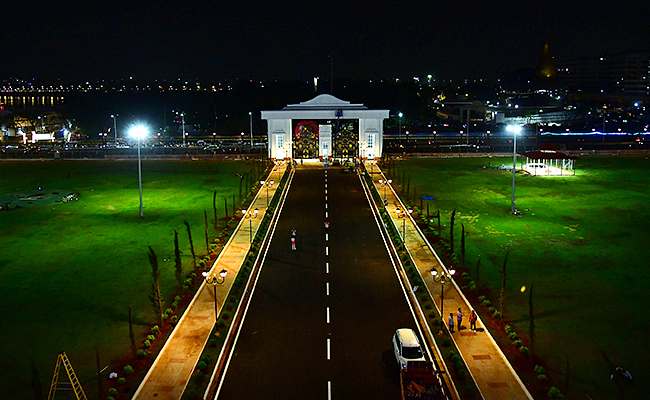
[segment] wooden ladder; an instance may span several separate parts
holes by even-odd
[[[88,400],[71,364],[65,352],[61,352],[58,356],[48,397],[48,400],[53,400],[57,390],[73,390],[77,399],[78,400]],[[70,382],[58,382],[59,375],[61,364],[63,364]],[[64,387],[59,388],[57,387],[59,383],[72,386],[70,388]]]

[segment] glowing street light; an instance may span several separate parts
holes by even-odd
[[[215,315],[215,322],[218,330],[218,323],[217,325],[218,317],[217,292],[217,285],[220,285],[224,283],[227,272],[224,268],[217,274],[211,275],[207,270],[202,273],[205,279],[207,284],[213,286],[214,290]]]
[[[143,217],[143,198],[142,194],[141,163],[141,140],[148,135],[148,130],[146,126],[142,125],[135,125],[130,130],[129,134],[137,139],[138,168],[139,193],[140,203],[139,207],[140,217]]]
[[[414,211],[411,209],[403,210],[397,207],[396,212],[398,214],[398,218],[402,218],[403,222],[403,232],[402,239],[405,244],[405,227],[407,216],[407,212],[409,215]]]
[[[444,285],[447,283],[452,281],[452,278],[456,271],[453,269],[449,270],[448,272],[443,269],[440,274],[436,269],[432,269],[430,272],[432,276],[434,282],[441,284],[441,308],[440,306],[441,322],[445,316],[444,309]],[[460,332],[460,327],[458,327],[458,328]]]
[[[391,179],[385,180],[385,181],[380,179],[379,182],[381,187],[382,186],[384,189],[384,198],[383,200],[385,205],[387,200],[386,197],[386,188],[388,185],[389,187],[392,182],[392,180]]]
[[[274,180],[268,180],[266,181],[260,181],[260,183],[262,187],[266,187],[266,206],[268,210],[269,202],[269,188],[273,186],[274,182]]]
[[[515,187],[516,165],[516,146],[517,136],[521,131],[521,126],[517,125],[509,125],[506,131],[513,132],[513,170],[512,189],[511,212],[514,215],[516,210],[515,207]]]
[[[253,243],[252,226],[252,219],[256,218],[259,212],[259,211],[258,207],[253,210],[249,210],[251,211],[246,210],[242,210],[242,213],[244,218],[249,220],[250,241],[251,245]]]
[[[401,120],[403,116],[403,114],[404,113],[400,112],[398,114],[399,120],[398,118],[399,122],[399,136],[398,134],[400,141],[401,139]]]
[[[118,114],[111,115],[111,117],[113,119],[114,125],[114,138],[116,142],[118,138],[117,134],[116,121],[116,120],[119,115],[120,114]]]

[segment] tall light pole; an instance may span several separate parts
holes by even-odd
[[[208,271],[204,271],[202,274],[205,279],[207,284],[213,286],[214,292],[215,314],[215,323],[218,330],[218,316],[217,289],[217,285],[220,285],[224,283],[227,272],[225,269],[222,269],[218,275],[210,275]]]
[[[183,143],[183,147],[187,146],[186,145],[186,140],[185,123],[185,116],[184,112],[181,112],[182,126]]]
[[[516,148],[517,134],[521,132],[521,126],[515,125],[509,125],[507,128],[508,131],[513,132],[513,169],[512,190],[511,213],[515,213],[515,179],[516,173]]]
[[[266,187],[266,206],[268,210],[269,202],[269,188],[273,186],[274,182],[273,180],[268,180],[266,181],[260,181],[260,183],[262,187]]]
[[[117,143],[118,137],[117,135],[116,120],[119,115],[119,114],[110,115],[113,120],[114,124],[114,138]]]
[[[399,119],[398,117],[399,123],[398,121],[399,127],[399,134],[398,136],[401,141],[401,120],[403,116],[403,114],[404,113],[400,112],[398,114]]]
[[[403,231],[402,239],[405,244],[405,229],[406,219],[408,218],[407,213],[410,215],[413,211],[412,209],[403,210],[397,207],[396,212],[398,214],[398,218],[402,218],[403,223],[403,227],[402,231]]]
[[[391,178],[387,180],[379,180],[380,186],[382,186],[384,189],[384,205],[386,202],[386,187],[390,185],[392,182]]]
[[[451,282],[452,278],[456,271],[453,269],[447,272],[443,269],[440,275],[436,269],[432,269],[431,274],[434,282],[441,284],[441,306],[440,308],[441,320],[441,324],[445,315],[444,310],[444,285],[449,282]],[[460,326],[459,329],[460,332]]]
[[[143,217],[143,199],[142,192],[141,155],[141,139],[145,137],[148,132],[147,128],[143,125],[134,125],[130,131],[130,135],[137,138],[138,169],[139,195],[140,202],[139,209],[140,217]]]
[[[241,210],[244,218],[249,220],[250,241],[251,245],[253,243],[252,226],[252,219],[256,217],[259,212],[259,208],[254,208],[256,209],[249,211],[245,210]]]
[[[252,122],[253,124],[252,117],[252,112],[249,112],[250,128],[250,141],[251,151],[252,153],[253,143],[253,127]]]

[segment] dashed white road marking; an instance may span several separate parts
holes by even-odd
[[[330,342],[330,338],[328,338],[327,341],[327,360],[330,360],[330,346],[331,348]]]
[[[328,241],[328,233],[326,233],[325,238],[326,241]]]
[[[328,381],[328,400],[331,400],[332,399],[331,386],[331,381]]]
[[[329,282],[327,282],[326,285],[326,295],[328,296],[330,295],[329,288]],[[328,314],[329,312],[329,306],[328,308]]]
[[[326,246],[326,256],[330,255],[329,254],[329,248],[330,247]]]
[[[326,273],[329,274],[329,264],[330,263],[326,262]]]
[[[327,307],[327,324],[331,323],[330,322],[330,309],[331,308]]]

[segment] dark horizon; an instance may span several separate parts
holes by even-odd
[[[6,4],[2,47],[3,61],[0,67],[0,79],[14,77],[25,79],[61,78],[75,81],[132,78],[142,81],[179,79],[217,81],[240,79],[281,80],[320,78],[329,80],[332,64],[334,78],[367,79],[424,77],[430,74],[436,79],[496,79],[518,69],[535,68],[545,42],[549,41],[551,53],[558,64],[581,57],[596,57],[611,53],[650,48],[644,29],[648,6],[639,1],[624,2],[608,7],[584,1],[524,4],[509,0],[492,5],[476,2],[450,3],[432,2],[396,4],[384,2],[353,4],[346,2],[271,2],[230,4],[207,1],[180,4],[166,0],[133,3],[118,0],[108,4],[97,2],[68,5],[66,1],[35,6],[24,2]]]

